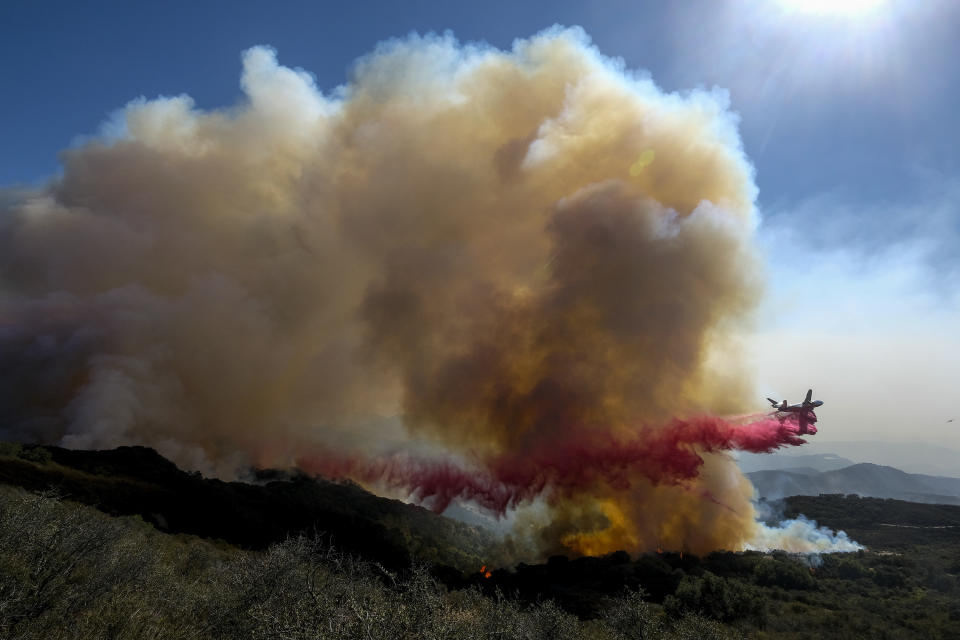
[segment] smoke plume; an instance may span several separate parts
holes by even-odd
[[[324,95],[307,72],[280,67],[271,48],[255,47],[243,53],[243,102],[228,110],[200,111],[187,96],[132,101],[90,141],[62,153],[63,174],[44,189],[0,198],[0,436],[85,448],[150,445],[182,465],[227,477],[247,465],[291,466],[407,492],[441,510],[454,499],[474,502],[497,513],[538,500],[547,506],[535,528],[540,546],[593,554],[614,550],[744,548],[761,533],[751,504],[752,488],[724,450],[766,451],[802,442],[792,421],[712,418],[750,411],[752,385],[730,336],[747,324],[759,299],[753,181],[724,92],[664,94],[650,80],[597,53],[581,31],[552,29],[503,51],[432,36],[390,41],[356,63],[348,83]]]

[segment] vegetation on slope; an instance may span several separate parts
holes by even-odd
[[[623,551],[600,558],[554,557],[544,564],[495,569],[488,579],[478,572],[480,561],[490,564],[482,533],[415,507],[369,495],[357,486],[298,478],[257,486],[206,480],[183,472],[147,449],[129,448],[108,452],[73,452],[44,448],[0,447],[0,481],[32,488],[59,487],[70,501],[0,485],[0,637],[315,638],[362,637],[599,638],[744,637],[801,639],[858,637],[946,639],[960,636],[960,507],[842,496],[792,497],[783,503],[786,517],[804,514],[869,546],[865,552],[819,556],[718,552],[702,558],[680,553],[646,554],[633,558]],[[112,517],[73,500],[96,504],[105,512],[143,514],[135,517]],[[458,558],[462,571],[437,565],[437,559]],[[342,533],[332,538],[313,533],[336,527]],[[253,528],[231,532],[229,526]]]
[[[224,541],[243,548],[262,549],[300,533],[322,533],[334,544],[348,552],[357,553],[393,569],[409,567],[413,557],[429,563],[470,570],[497,559],[497,547],[494,537],[484,530],[442,517],[426,509],[373,495],[353,483],[325,481],[295,473],[261,472],[261,483],[225,482],[182,471],[149,447],[124,447],[103,451],[79,451],[57,448],[0,443],[0,482],[38,491],[52,489],[74,501],[95,506],[112,515],[139,515],[165,532],[190,534]]]
[[[89,507],[9,487],[0,487],[0,636],[11,640],[85,638],[237,639],[308,639],[461,638],[572,640],[670,639],[679,640],[735,638],[719,624],[692,615],[672,621],[634,592],[611,601],[600,620],[582,621],[548,601],[527,605],[499,594],[491,598],[472,588],[449,592],[417,564],[400,574],[338,551],[307,537],[293,538],[258,552],[223,547],[201,539],[160,533],[138,518],[111,518]]]

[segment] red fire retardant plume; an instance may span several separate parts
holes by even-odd
[[[580,433],[562,440],[542,440],[523,452],[503,452],[477,461],[473,469],[445,460],[418,459],[404,454],[375,458],[335,455],[318,452],[297,459],[297,465],[306,471],[333,478],[351,478],[368,483],[382,482],[390,487],[408,489],[417,500],[442,513],[454,499],[469,500],[501,516],[508,509],[548,491],[567,495],[601,484],[626,489],[640,477],[654,484],[676,484],[698,477],[703,461],[699,453],[737,450],[764,454],[783,447],[804,444],[795,414],[782,418],[760,415],[742,418],[735,422],[712,416],[677,419],[656,430],[642,429],[629,438],[617,438],[607,434]],[[809,433],[815,433],[815,427],[808,426]]]

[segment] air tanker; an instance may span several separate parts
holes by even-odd
[[[824,403],[820,400],[812,401],[812,389],[809,389],[802,403],[790,405],[785,399],[779,404],[771,398],[767,398],[774,410],[774,414],[783,422],[790,414],[796,414],[799,422],[799,435],[816,434],[816,429],[813,425],[818,420],[813,410]]]

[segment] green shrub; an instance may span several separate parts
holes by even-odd
[[[754,589],[735,579],[725,579],[707,571],[701,577],[687,576],[681,582],[674,595],[664,600],[664,607],[671,616],[678,618],[686,614],[699,614],[723,622],[729,622],[741,620],[750,620],[761,624],[764,616],[763,599]]]
[[[793,589],[808,590],[816,587],[816,581],[807,567],[792,559],[769,558],[759,561],[753,568],[753,578],[755,583],[762,586],[776,586],[786,589]]]
[[[52,454],[46,449],[42,447],[25,447],[19,452],[18,456],[22,459],[41,464],[49,463],[52,459]]]
[[[17,443],[7,442],[0,442],[0,456],[15,457],[19,455],[22,449],[21,445]]]
[[[837,563],[836,568],[837,575],[841,578],[848,580],[858,580],[866,576],[868,572],[861,562],[854,558],[843,558]]]
[[[626,640],[643,640],[662,637],[664,625],[661,616],[657,614],[652,605],[644,600],[645,593],[641,590],[629,591],[608,608],[602,618],[605,624]]]

